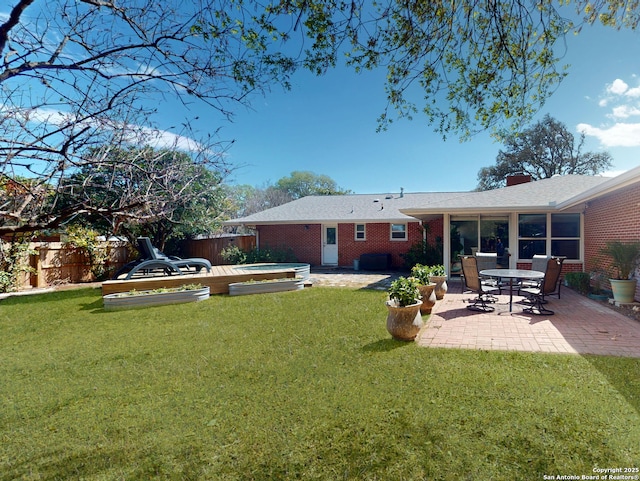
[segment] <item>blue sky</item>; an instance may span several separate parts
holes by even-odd
[[[445,142],[419,114],[412,120],[397,120],[386,131],[376,132],[378,117],[385,109],[384,70],[357,74],[350,69],[339,67],[320,77],[301,70],[293,76],[291,92],[276,86],[264,96],[254,95],[250,109],[235,105],[233,123],[221,118],[219,112],[202,104],[185,111],[180,103],[169,101],[158,104],[158,116],[154,119],[163,133],[163,142],[171,144],[177,140],[184,141],[171,127],[180,124],[184,117],[200,119],[193,122],[202,135],[217,135],[221,141],[235,140],[227,154],[227,159],[236,168],[226,182],[259,186],[272,183],[296,170],[306,170],[330,176],[343,188],[362,193],[413,192],[473,190],[476,186],[478,170],[494,164],[501,146],[487,133],[482,133],[461,144],[453,135]],[[579,130],[587,133],[586,151],[608,150],[613,156],[613,172],[618,173],[640,165],[640,32],[599,27],[585,27],[579,35],[568,34],[563,64],[570,64],[569,75],[541,109],[535,121],[548,113],[565,124],[577,137]],[[8,13],[0,12],[0,20],[5,21]]]
[[[220,123],[220,138],[236,140],[229,152],[229,161],[239,167],[232,175],[229,182],[259,186],[277,180],[295,170],[307,170],[331,176],[340,186],[358,193],[398,192],[401,187],[410,192],[471,190],[477,185],[477,173],[482,167],[494,165],[500,146],[488,133],[479,134],[463,144],[453,137],[445,141],[420,117],[394,122],[387,131],[376,133],[376,119],[385,107],[384,72],[357,74],[345,68],[337,68],[321,78],[301,71],[294,76],[292,91],[285,92],[277,87],[265,96],[253,98],[251,110],[241,108],[236,111],[233,123]],[[562,62],[571,65],[568,76],[542,109],[536,120],[547,113],[565,124],[577,136],[579,126],[588,133],[586,151],[608,150],[613,156],[613,171],[620,172],[640,165],[640,33],[592,27],[567,38],[567,52]]]

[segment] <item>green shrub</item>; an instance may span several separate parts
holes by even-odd
[[[106,267],[106,262],[108,258],[108,248],[106,243],[100,241],[98,232],[90,228],[80,225],[69,225],[66,230],[67,239],[64,244],[64,247],[77,251],[85,255],[89,262],[91,272],[96,280],[103,280],[109,277],[109,273]]]
[[[590,282],[590,275],[585,272],[568,272],[564,277],[567,286],[583,294],[587,294],[589,292]]]
[[[232,245],[225,248],[221,251],[221,256],[226,263],[233,264],[247,264],[247,254],[243,251],[236,245]]]
[[[297,258],[294,254],[292,249],[287,247],[275,248],[266,247],[262,248],[254,248],[248,251],[244,251],[234,245],[223,249],[221,255],[225,261],[231,264],[247,264],[273,262],[281,263],[284,262],[297,262]]]
[[[414,304],[420,299],[420,293],[418,287],[418,283],[417,279],[410,277],[408,278],[400,277],[392,282],[388,291],[390,299],[395,301],[399,307],[403,307]]]
[[[406,269],[410,269],[415,265],[419,264],[426,265],[432,265],[441,262],[443,253],[441,242],[435,245],[431,245],[424,241],[420,241],[412,245],[406,253],[399,255],[403,258]]]
[[[20,237],[22,238],[14,237],[11,242],[5,242],[0,239],[0,292],[10,292],[18,288],[18,279],[21,274],[34,271],[29,264],[29,255],[37,253],[29,245],[29,238]]]
[[[430,282],[429,278],[430,274],[430,268],[421,264],[417,264],[411,268],[411,273],[412,277],[416,279],[421,285],[428,285]]]

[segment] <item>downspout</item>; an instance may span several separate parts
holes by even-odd
[[[444,265],[447,277],[450,279],[451,260],[451,245],[450,218],[450,214],[443,214],[443,255],[442,264]]]

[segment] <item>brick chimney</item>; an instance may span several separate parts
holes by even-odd
[[[506,184],[507,186],[511,186],[526,183],[531,182],[531,175],[525,174],[513,174],[515,175],[510,175],[506,177]]]

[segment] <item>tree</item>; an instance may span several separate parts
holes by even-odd
[[[392,121],[392,109],[401,117],[411,117],[420,110],[444,137],[453,131],[464,137],[502,123],[515,129],[525,124],[566,74],[554,49],[559,38],[597,21],[615,28],[637,28],[640,12],[637,0],[622,2],[615,0],[563,2],[506,2],[466,0],[452,1],[358,0],[331,2],[320,0],[276,1],[264,4],[253,0],[202,0],[198,2],[139,0],[53,0],[46,2],[13,0],[13,7],[0,29],[0,93],[0,176],[13,190],[0,190],[0,234],[56,227],[78,213],[105,209],[80,200],[58,211],[61,180],[86,165],[82,155],[96,146],[158,145],[164,133],[156,130],[153,119],[158,103],[176,101],[188,109],[192,102],[203,102],[224,115],[231,115],[235,104],[249,102],[251,92],[263,92],[275,83],[288,87],[290,76],[299,65],[321,74],[336,64],[340,55],[356,70],[386,68],[388,106],[379,118],[382,129]],[[192,151],[196,162],[224,172],[222,149],[210,138],[195,140],[188,118],[175,124],[182,125],[173,135],[171,148]],[[424,101],[416,103],[409,92],[421,92]],[[118,205],[122,215],[136,205]],[[580,21],[565,20],[576,13]]]
[[[590,152],[582,153],[585,137],[582,133],[577,144],[573,134],[568,131],[567,127],[547,114],[543,119],[519,134],[510,134],[504,140],[506,149],[499,151],[495,166],[482,168],[478,174],[478,190],[488,190],[505,186],[507,176],[513,174],[529,174],[534,181],[558,174],[562,175],[571,174],[595,175],[611,167],[611,155],[607,152]]]
[[[340,188],[334,180],[326,175],[317,174],[307,171],[293,171],[290,176],[279,179],[275,184],[275,188],[287,194],[293,200],[312,195],[341,195],[351,193],[351,191]]]
[[[101,208],[75,217],[74,221],[82,221],[105,233],[125,235],[133,241],[139,234],[151,237],[155,245],[162,249],[169,239],[208,233],[220,228],[220,217],[226,206],[226,197],[220,186],[221,177],[205,167],[194,162],[188,154],[168,150],[142,149],[130,147],[126,149],[110,148],[92,150],[86,157],[94,159],[84,164],[80,170],[68,178],[63,179],[60,189],[63,194],[59,201],[63,209],[76,205],[78,201]],[[123,214],[123,206],[128,207]]]
[[[118,216],[129,215],[147,201],[143,195],[110,205],[93,203],[99,196],[86,196],[79,190],[65,190],[64,210],[58,200],[62,193],[63,180],[80,171],[118,169],[118,165],[108,165],[109,154],[86,157],[86,153],[102,146],[149,145],[190,152],[195,163],[223,174],[228,167],[224,161],[225,145],[210,138],[197,138],[187,119],[176,118],[177,130],[163,133],[154,127],[153,117],[159,103],[172,101],[183,104],[186,109],[194,102],[203,102],[223,115],[229,115],[234,103],[246,103],[250,92],[263,90],[273,82],[286,84],[293,67],[291,60],[277,53],[266,52],[223,19],[227,5],[225,1],[203,0],[196,2],[137,0],[53,0],[45,3],[32,0],[15,0],[7,19],[0,27],[0,109],[0,219],[0,233],[23,232],[56,227],[81,213]],[[198,25],[209,25],[209,32],[202,32]],[[212,31],[213,25],[218,25],[217,34]]]

